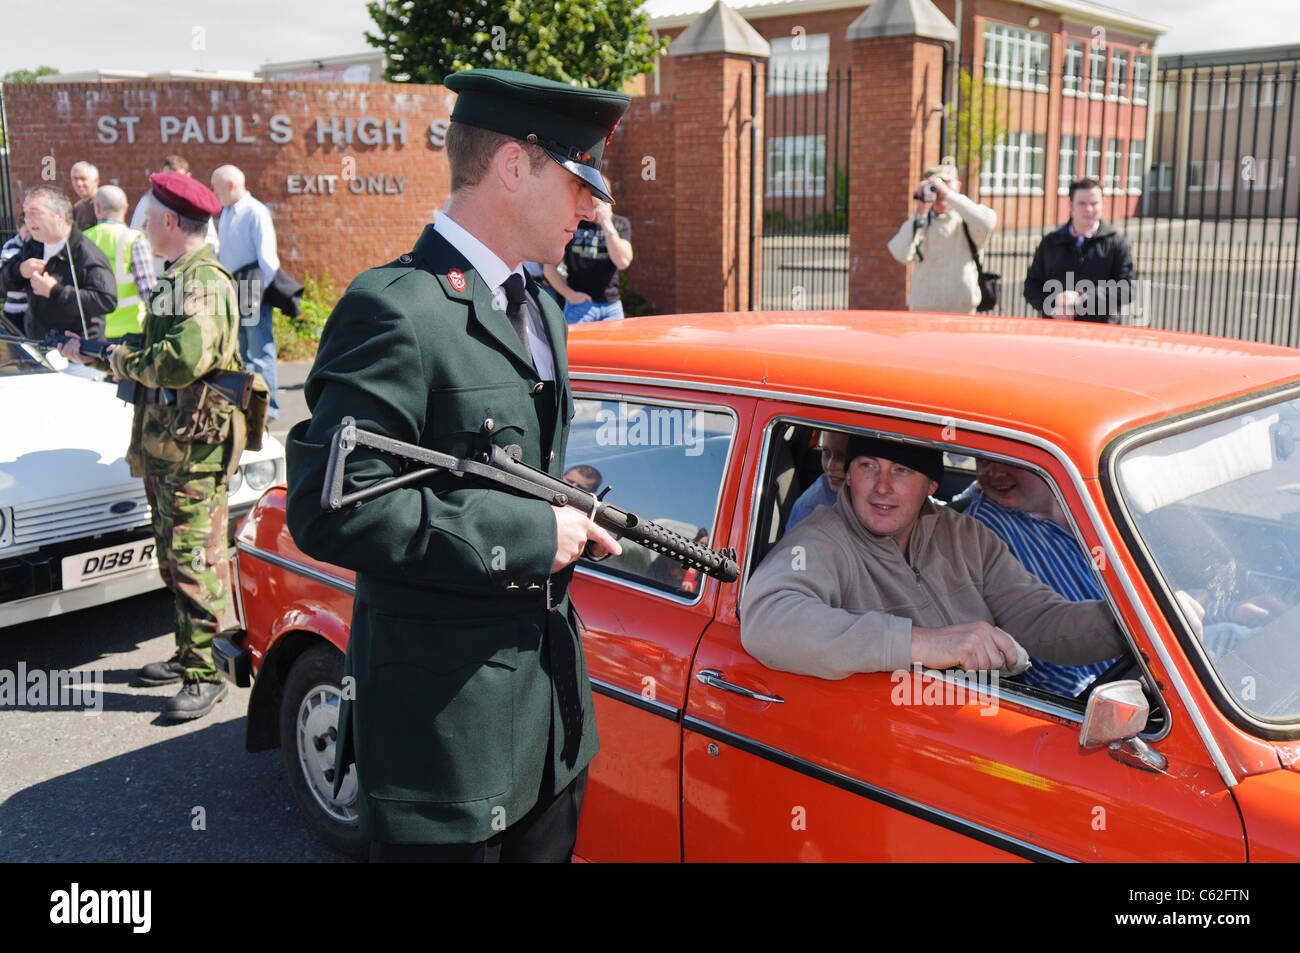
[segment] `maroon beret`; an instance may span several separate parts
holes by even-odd
[[[174,213],[196,220],[203,220],[220,213],[222,207],[213,191],[197,180],[183,173],[174,171],[150,175],[153,196]]]

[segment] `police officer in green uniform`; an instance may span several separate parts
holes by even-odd
[[[246,438],[244,414],[198,380],[213,370],[241,370],[237,336],[239,315],[234,284],[204,239],[209,219],[222,208],[213,193],[201,183],[179,172],[153,174],[146,233],[155,251],[171,262],[150,294],[140,347],[114,346],[97,362],[81,354],[75,335],[60,350],[70,359],[96,364],[121,380],[135,382],[135,413],[127,458],[133,475],[143,477],[152,512],[158,564],[163,579],[175,595],[176,654],[167,661],[145,665],[138,677],[146,686],[183,682],[180,692],[165,703],[164,716],[172,720],[189,720],[206,715],[228,690],[211,661],[210,642],[228,619],[230,582],[227,558],[227,481],[242,452]]]
[[[520,266],[524,260],[558,263],[577,224],[593,213],[592,194],[611,202],[597,169],[607,139],[631,100],[624,94],[573,87],[515,72],[476,69],[448,76],[446,85],[459,94],[446,140],[453,187],[445,208],[408,254],[355,278],[326,326],[304,393],[313,415],[288,434],[289,528],[304,553],[358,571],[336,754],[335,786],[355,768],[361,833],[371,841],[371,860],[567,861],[573,849],[588,764],[598,748],[592,699],[575,617],[567,591],[575,559],[589,543],[594,555],[620,551],[616,541],[580,513],[441,475],[340,511],[323,512],[319,503],[330,438],[345,416],[362,428],[464,458],[491,444],[521,446],[524,462],[560,477],[573,405],[568,382],[563,315]],[[350,456],[344,490],[348,493],[403,471],[395,459],[358,450]]]

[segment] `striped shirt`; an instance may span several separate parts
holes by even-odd
[[[1049,519],[999,505],[988,499],[976,486],[971,494],[973,501],[965,512],[988,526],[1009,548],[1025,568],[1058,593],[1071,601],[1102,600],[1104,595],[1094,575],[1092,565],[1084,549],[1070,532]],[[1033,665],[1019,678],[1023,683],[1040,690],[1076,697],[1116,660],[1077,666],[1056,665],[1031,657]]]
[[[6,297],[3,308],[4,315],[17,325],[20,330],[23,326],[22,317],[27,309],[27,296],[25,291],[8,291]],[[4,262],[18,254],[23,243],[19,235],[14,235],[0,249],[0,263]]]

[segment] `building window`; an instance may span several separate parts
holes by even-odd
[[[984,76],[987,81],[1015,88],[1028,88],[1044,91],[1048,89],[1047,80],[1048,46],[1046,34],[995,24],[987,24],[984,31],[985,51]]]
[[[1148,188],[1160,192],[1169,192],[1172,188],[1173,177],[1172,162],[1161,162],[1153,165],[1147,176]]]
[[[1212,190],[1220,187],[1220,164],[1218,160],[1192,160],[1189,165],[1188,186],[1190,190]],[[1226,186],[1231,188],[1231,179],[1225,179]]]
[[[1278,76],[1270,76],[1252,81],[1248,81],[1250,93],[1250,105],[1264,107],[1281,106],[1285,104],[1286,88]]]
[[[1170,81],[1158,81],[1156,85],[1156,111],[1164,113],[1176,112],[1179,99],[1179,82],[1177,78]]]
[[[1138,194],[1142,192],[1143,171],[1145,156],[1145,142],[1141,140],[1130,141],[1127,177],[1127,191],[1131,194]]]
[[[1132,82],[1133,86],[1132,99],[1135,104],[1146,104],[1148,95],[1150,72],[1150,56],[1143,54],[1135,54],[1133,62],[1133,77]]]
[[[1236,109],[1239,103],[1240,89],[1240,81],[1236,79],[1230,80],[1222,78],[1196,81],[1193,105],[1195,110],[1205,110]]]
[[[1063,65],[1063,94],[1072,96],[1080,93],[1082,86],[1084,47],[1083,42],[1071,41],[1066,44]]]
[[[1058,171],[1058,194],[1068,194],[1070,183],[1079,176],[1078,136],[1073,134],[1062,134],[1060,138],[1059,166]]]
[[[1116,50],[1111,53],[1107,94],[1110,98],[1127,99],[1128,94],[1127,77],[1128,52],[1120,50]]]
[[[1091,96],[1098,97],[1103,96],[1106,67],[1106,53],[1104,47],[1096,45],[1090,49],[1088,57],[1088,91]]]
[[[1086,150],[1084,168],[1086,177],[1096,180],[1100,179],[1101,171],[1101,136],[1088,136],[1086,142]]]
[[[1045,134],[1024,131],[1008,133],[994,145],[989,159],[981,164],[980,189],[983,194],[1042,194],[1045,157]]]
[[[1121,178],[1121,167],[1122,151],[1119,138],[1108,138],[1105,156],[1105,171],[1102,183],[1104,192],[1111,192],[1119,189]]]
[[[826,135],[777,137],[768,139],[767,183],[766,195],[779,197],[822,196],[825,190]]]
[[[829,68],[829,33],[802,36],[780,37],[770,40],[771,51],[768,76],[767,95],[772,96],[811,92],[824,92],[827,88],[827,76]]]

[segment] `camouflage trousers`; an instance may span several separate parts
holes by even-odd
[[[180,660],[185,664],[188,678],[204,681],[220,681],[220,677],[211,660],[212,638],[226,627],[231,609],[229,561],[226,557],[228,513],[226,473],[220,472],[170,477],[145,477],[145,489],[153,514],[152,524],[160,575],[175,597],[175,638]]]

